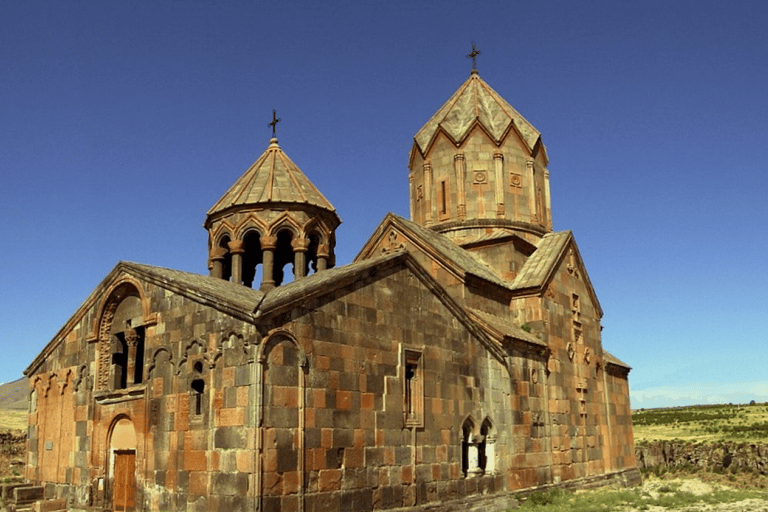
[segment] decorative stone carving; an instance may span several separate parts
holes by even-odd
[[[488,175],[487,170],[473,170],[473,184],[486,184],[488,181]]]
[[[513,188],[522,188],[522,175],[514,173],[510,173],[510,186]]]
[[[573,343],[569,341],[566,348],[568,356],[571,361],[573,361],[575,354],[575,348]]]
[[[387,238],[387,246],[381,246],[381,254],[388,254],[392,252],[405,249],[405,245],[401,242],[398,241],[398,235],[393,229],[389,234]]]

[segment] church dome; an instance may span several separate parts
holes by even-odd
[[[278,144],[277,138],[272,138],[267,149],[251,166],[227,191],[207,213],[209,218],[234,208],[252,205],[262,205],[280,203],[293,203],[312,206],[335,213],[335,208],[330,203],[290,158],[286,155]]]
[[[540,139],[540,132],[534,127],[479,76],[475,69],[470,76],[451,97],[429,120],[415,135],[415,143],[422,155],[427,153],[437,134],[441,130],[448,135],[457,146],[461,145],[477,121],[494,140],[499,145],[513,125],[531,153]]]
[[[291,266],[294,278],[300,278],[313,271],[320,271],[334,266],[335,229],[342,223],[333,206],[289,157],[284,152],[273,135],[266,150],[224,194],[208,212],[204,226],[209,232],[208,265],[213,276],[251,287],[260,283],[263,292],[281,284],[286,276],[282,267]]]

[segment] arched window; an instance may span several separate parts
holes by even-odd
[[[193,414],[193,419],[196,418],[202,417],[204,409],[205,382],[203,378],[203,363],[200,361],[196,361],[193,366],[193,374],[190,386],[191,399],[190,410]]]

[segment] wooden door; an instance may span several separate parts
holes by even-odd
[[[113,501],[115,511],[125,511],[134,510],[135,506],[136,485],[135,474],[135,462],[136,452],[133,450],[115,450],[114,484]]]

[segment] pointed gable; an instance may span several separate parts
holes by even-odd
[[[475,122],[479,123],[498,145],[513,126],[531,153],[540,140],[540,133],[505,100],[482,79],[474,70],[470,76],[449,99],[415,135],[415,143],[422,155],[426,153],[437,133],[442,130],[457,144],[461,144]]]
[[[457,245],[446,236],[407,220],[389,212],[374,233],[360,251],[355,261],[370,258],[376,256],[376,250],[383,252],[399,249],[399,243],[390,238],[390,233],[394,230],[423,252],[453,271],[454,274],[463,278],[467,275],[471,275],[506,289],[510,285],[496,274],[473,254]]]
[[[322,194],[299,168],[283,151],[276,138],[272,138],[268,148],[244,174],[236,181],[207,213],[208,217],[234,207],[263,204],[286,203],[295,203],[314,206],[335,213],[335,208]]]

